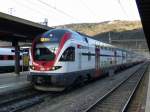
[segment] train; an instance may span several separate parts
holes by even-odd
[[[62,91],[67,88],[75,84],[77,84],[87,80],[96,79],[103,76],[108,75],[112,75],[117,72],[142,62],[144,61],[144,57],[136,53],[126,50],[117,47],[100,41],[95,40],[88,36],[79,32],[73,31],[69,29],[61,29],[57,28],[59,29],[53,29],[46,32],[36,37],[33,41],[30,53],[30,73],[28,76],[28,80],[34,85],[35,89],[45,91]]]
[[[14,71],[15,61],[15,55],[14,48],[12,47],[0,47],[0,73],[14,72],[12,71]],[[24,52],[21,52],[20,55],[20,65],[21,65],[20,69],[23,70],[21,69],[26,70],[28,70],[28,67],[27,66],[23,66],[23,57],[24,59],[23,55],[26,55],[27,57],[29,59],[28,52],[28,50],[24,50]],[[29,60],[28,60],[27,64],[28,62],[29,64]]]

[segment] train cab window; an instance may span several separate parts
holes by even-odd
[[[73,47],[68,47],[64,52],[61,57],[60,60],[61,61],[75,61],[75,48]]]
[[[55,55],[53,51],[45,47],[46,48],[39,48],[41,47],[35,49],[35,58],[34,56],[35,60],[42,61],[50,61],[55,59]]]

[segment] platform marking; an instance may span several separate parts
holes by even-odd
[[[0,85],[0,89],[2,89],[12,87],[18,87],[18,86],[27,84],[29,82],[18,82],[20,83],[15,83],[14,85],[14,83],[2,85]]]
[[[4,88],[11,87],[10,83],[9,85],[5,85],[1,86],[0,84],[0,89]]]

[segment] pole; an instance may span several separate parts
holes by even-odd
[[[18,44],[18,40],[17,42],[16,40],[12,42],[12,46],[16,47],[15,48],[15,72],[19,77],[20,75],[20,48]]]

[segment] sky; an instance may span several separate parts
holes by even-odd
[[[135,0],[1,0],[0,7],[0,12],[2,12],[16,16],[22,18],[35,22],[43,22],[47,17],[48,21],[48,26],[54,26],[66,24],[77,23],[97,23],[105,21],[120,20],[140,20],[140,19]]]

